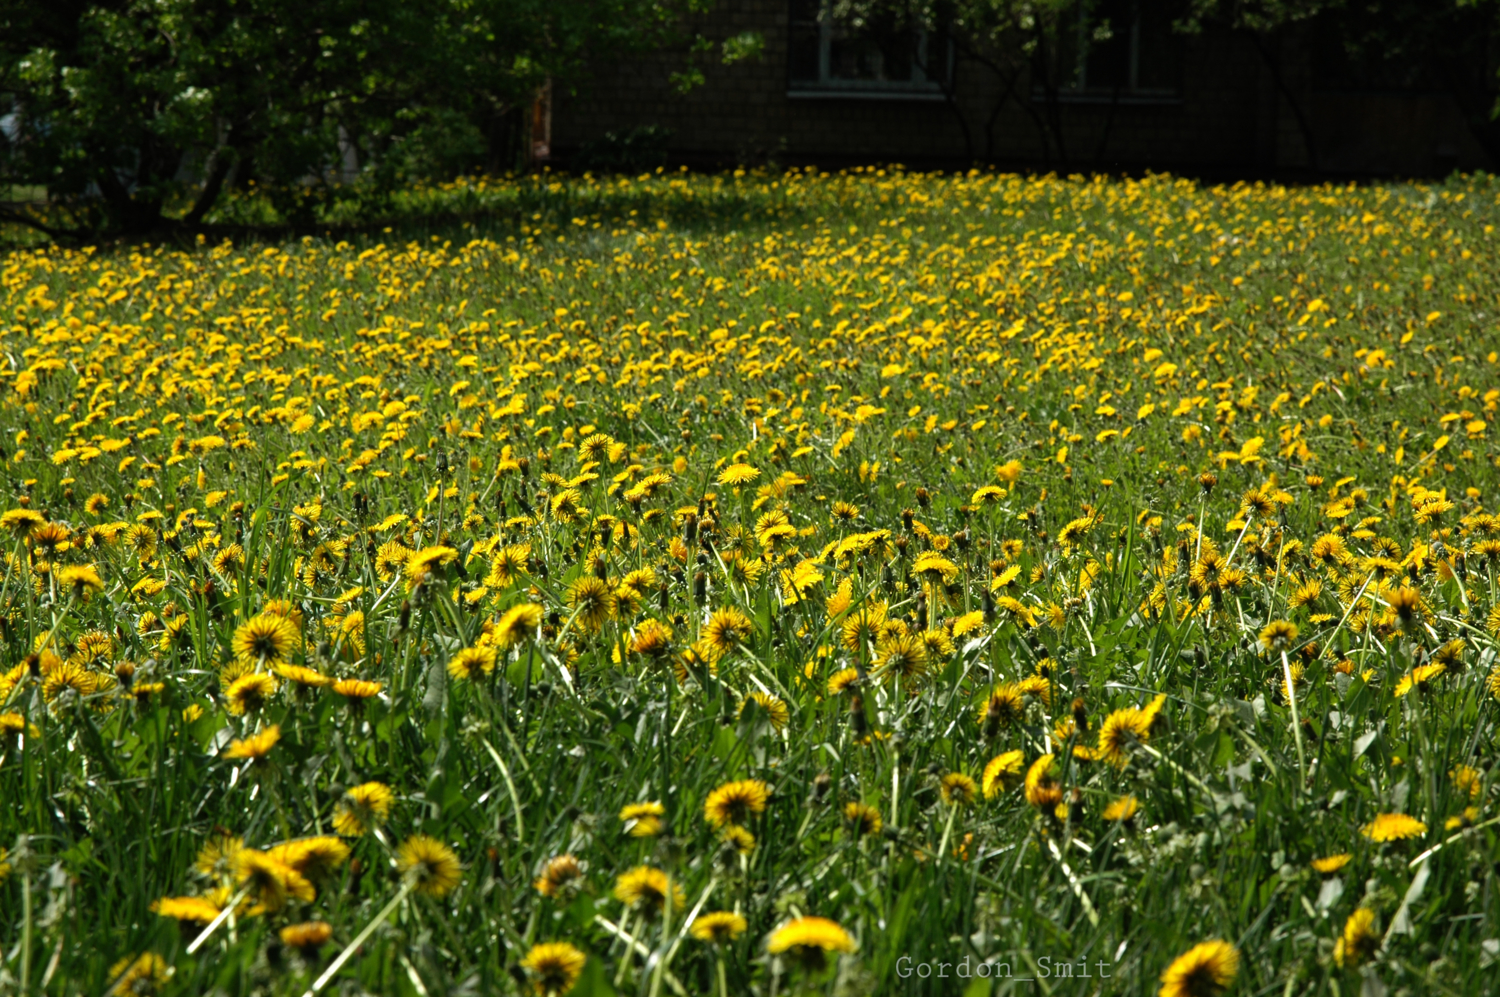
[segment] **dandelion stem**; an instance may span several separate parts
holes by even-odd
[[[648,961],[653,963],[649,997],[659,997],[669,947],[668,942],[673,911],[673,898],[672,891],[669,887],[666,892],[661,930],[661,947]]]
[[[223,923],[229,919],[240,902],[248,895],[251,887],[247,884],[236,893],[214,919],[203,930],[185,950],[187,955],[192,955],[207,942],[212,935]]]
[[[511,800],[517,824],[517,841],[525,841],[525,829],[521,806],[516,789],[508,768],[499,754],[487,740],[482,738],[481,742],[497,765],[505,781]]]
[[[29,990],[29,985],[33,924],[33,905],[30,868],[23,870],[22,880],[23,902],[23,925],[20,974],[20,986],[19,993],[24,996]]]
[[[1421,853],[1409,862],[1408,868],[1413,870],[1448,845],[1464,838],[1475,832],[1500,823],[1500,817],[1496,817],[1464,829],[1458,832]]]
[[[660,768],[661,790],[664,799],[670,808],[673,803],[670,775],[672,728],[673,687],[675,683],[675,677],[668,668],[665,684],[665,699],[660,736],[661,743],[660,758]],[[659,979],[653,982],[652,997],[656,995],[659,985]],[[670,910],[670,893],[667,906]],[[625,661],[623,653],[620,660]]]
[[[410,893],[414,885],[409,879],[387,905],[381,910],[334,960],[317,980],[304,992],[303,997],[314,997],[338,972],[354,953],[361,947],[374,931]]]
[[[1286,692],[1292,715],[1292,722],[1302,788],[1306,788],[1308,776],[1306,764],[1303,740],[1293,677],[1288,658],[1284,650],[1280,654],[1283,667],[1286,686]]]
[[[1072,890],[1079,899],[1086,915],[1093,926],[1097,927],[1099,923],[1098,914],[1081,883],[1071,869],[1056,843],[1052,838],[1048,838],[1047,844],[1050,851],[1068,880]]]
[[[642,944],[635,940],[631,932],[633,924],[629,913],[624,917],[616,935],[625,943],[625,950],[621,959],[613,983],[616,990],[622,986],[630,965],[632,952],[639,949],[643,957],[649,956],[649,950]]]
[[[1143,742],[1137,742],[1137,746],[1153,756],[1160,762],[1171,768],[1186,779],[1197,788],[1206,793],[1211,793],[1209,787],[1194,775],[1170,759],[1166,758],[1162,753],[1150,745]]]
[[[954,823],[959,809],[957,805],[949,806],[949,813],[937,855],[939,865],[943,864],[948,853],[948,847]]]
[[[1325,642],[1328,647],[1333,647],[1336,637],[1359,602],[1374,575],[1367,577],[1345,611],[1339,622]]]
[[[893,749],[891,754],[892,762],[892,792],[890,826],[894,828],[899,826],[898,817],[900,778],[899,749]]]

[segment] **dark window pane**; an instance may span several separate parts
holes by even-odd
[[[805,26],[794,23],[791,29],[789,43],[789,63],[790,79],[799,82],[819,82],[819,29],[816,24]]]
[[[1181,35],[1172,29],[1174,20],[1181,15],[1181,5],[1177,3],[1153,3],[1142,0],[1139,27],[1136,88],[1140,90],[1177,91],[1181,87],[1182,53],[1183,40]]]
[[[938,82],[946,82],[950,79],[949,57],[951,43],[947,37],[940,33],[928,33],[921,39],[919,47],[921,56],[919,68],[923,79]]]
[[[1057,78],[1064,89],[1103,96],[1114,93],[1158,93],[1175,91],[1180,87],[1181,63],[1181,38],[1172,28],[1174,20],[1182,15],[1183,0],[1081,0],[1060,23],[1057,44]]]
[[[841,83],[856,89],[931,89],[931,80],[944,81],[950,76],[951,43],[934,33],[931,37],[899,12],[880,10],[870,15],[843,11],[824,0],[792,0],[790,7],[789,75],[792,82],[837,88]]]
[[[875,81],[911,81],[913,65],[912,54],[913,32],[888,16],[872,21],[837,24],[833,28],[830,52],[831,75],[836,79]]]
[[[817,22],[822,5],[822,0],[791,0],[791,18],[794,23],[798,21]]]

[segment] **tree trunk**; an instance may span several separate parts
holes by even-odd
[[[956,99],[957,60],[955,60],[952,84],[935,79],[943,95],[945,103],[953,113],[960,128],[966,151],[966,157],[971,165],[975,159],[975,150],[971,130],[965,117]],[[914,60],[923,74],[931,81],[932,75],[924,61],[919,58]]]
[[[121,180],[115,168],[107,162],[96,174],[96,181],[106,204],[109,220],[108,227],[117,231],[133,235],[151,231],[159,225],[162,219],[161,209],[162,205],[159,199],[143,199],[135,197]]]
[[[1020,68],[1006,77],[996,68],[992,66],[997,75],[1001,77],[1005,83],[1000,96],[993,107],[985,125],[986,157],[991,162],[995,159],[994,148],[995,140],[994,129],[1000,114],[1014,92],[1015,86],[1022,72]]]
[[[997,61],[984,55],[976,48],[956,42],[955,46],[959,55],[966,57],[990,70],[1003,84],[1000,95],[992,107],[984,125],[985,145],[985,160],[992,163],[995,158],[995,140],[994,129],[1000,113],[1013,94],[1016,84],[1025,66],[1019,66],[1008,75]]]
[[[197,226],[217,199],[233,164],[233,157],[227,147],[221,145],[211,156],[209,174],[193,205],[182,220],[187,226]]]
[[[1249,33],[1264,63],[1271,73],[1277,88],[1287,101],[1298,124],[1304,143],[1307,155],[1309,169],[1317,173],[1320,169],[1320,165],[1316,142],[1311,124],[1298,100],[1289,87],[1281,70],[1279,58],[1273,59],[1265,43],[1265,39],[1258,33],[1251,31]]]
[[[1117,84],[1114,88],[1102,135],[1095,156],[1095,168],[1102,171],[1107,147],[1116,117],[1122,91],[1122,84]]]
[[[1033,65],[1038,68],[1043,87],[1045,114],[1045,130],[1050,136],[1052,144],[1056,148],[1059,167],[1066,169],[1068,159],[1060,114],[1060,92],[1051,63],[1052,51],[1049,47],[1047,32],[1039,28],[1036,34],[1036,54]]]
[[[1433,67],[1459,109],[1471,135],[1489,157],[1491,170],[1500,166],[1500,129],[1494,117],[1495,95],[1486,88],[1473,86],[1463,79],[1450,63],[1439,60]]]
[[[527,140],[525,108],[487,103],[484,109],[482,130],[486,140],[485,171],[491,175],[499,175],[516,171],[523,166],[527,158],[525,147]]]

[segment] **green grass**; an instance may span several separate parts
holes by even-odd
[[[589,956],[575,994],[714,993],[720,957],[731,994],[1155,994],[1164,968],[1197,942],[1220,937],[1242,954],[1235,993],[1490,992],[1500,928],[1494,788],[1497,522],[1495,184],[1480,176],[1433,187],[1205,188],[1186,183],[889,172],[512,179],[403,192],[385,221],[330,241],[11,252],[0,265],[0,425],[10,500],[69,528],[70,546],[53,554],[6,534],[4,705],[36,730],[0,743],[0,833],[12,869],[0,887],[0,976],[8,993],[105,994],[118,960],[153,951],[171,971],[158,993],[297,994],[402,890],[395,850],[416,832],[451,844],[465,871],[448,896],[405,896],[329,988],[398,995],[517,993],[531,945],[566,940]],[[373,779],[397,793],[389,820],[305,903],[223,924],[193,956],[185,951],[199,929],[152,913],[153,900],[210,891],[193,858],[220,829],[258,848],[330,830],[344,790]],[[360,710],[326,688],[297,697],[288,685],[243,717],[225,710],[235,631],[277,598],[300,611],[298,663],[384,685]],[[950,807],[939,781],[1018,748],[1029,765],[1074,714],[1089,728],[1057,735],[1067,820],[1029,805],[1020,789]],[[983,621],[930,655],[921,679],[881,680],[891,640],[846,646],[827,602],[845,580],[853,603],[880,601],[915,634]],[[750,929],[720,950],[683,936],[684,910],[642,920],[612,896],[616,876],[641,863],[667,870],[694,909],[739,911]],[[749,634],[711,669],[615,655],[649,617],[669,624],[680,656],[717,609],[742,612]],[[833,918],[859,943],[820,974],[767,954],[767,935],[798,913]],[[444,666],[509,607],[540,604],[542,629],[504,652],[492,678],[460,682]],[[703,818],[712,789],[733,779],[764,779],[773,793],[742,857]],[[1122,768],[1069,755],[1095,743],[1106,717],[1161,695],[1161,718]],[[611,585],[644,568],[656,577],[593,632],[567,598],[600,559]],[[416,589],[381,574],[380,544],[455,547],[459,560]],[[992,687],[1042,673],[1053,683],[1010,724],[987,730],[977,713]],[[1335,963],[1335,942],[1358,907],[1375,911],[1379,950],[1359,968]],[[550,901],[532,887],[542,862],[565,852],[588,870],[575,897]],[[94,691],[50,691],[27,657],[45,645],[92,677]],[[964,958],[1008,962],[1010,982],[902,975]],[[282,738],[261,767],[222,758],[227,742],[276,723]],[[280,944],[279,928],[317,918],[333,927],[317,961]],[[1425,822],[1416,839],[1375,844],[1360,829],[1389,811]],[[664,804],[663,834],[631,838],[617,814],[642,799]],[[1192,588],[1215,549],[1244,576],[1216,592]],[[531,544],[520,578],[486,585],[493,553]],[[862,838],[841,817],[851,801],[875,807],[884,827]],[[81,599],[58,572],[96,564],[104,589]],[[1277,619],[1298,624],[1285,664],[1259,637]],[[822,578],[794,601],[781,573],[810,558]],[[231,202],[220,223],[276,222],[267,205]],[[1449,665],[1423,689],[1397,696],[1401,679],[1434,659]],[[951,576],[935,586],[913,570],[928,549],[949,560]],[[797,533],[765,547],[755,533],[778,508]],[[826,684],[844,666],[874,672],[853,697]],[[786,729],[743,701],[756,690],[786,704]],[[620,445],[590,468],[579,444],[597,432]],[[1105,806],[1128,793],[1141,807],[1129,824],[1104,820]],[[1315,541],[1340,532],[1349,560],[1319,562]],[[762,472],[739,490],[716,482],[737,461]],[[634,502],[623,493],[658,469],[673,480]],[[1404,583],[1421,597],[1409,620],[1387,606]],[[148,695],[108,682],[125,660]],[[1300,740],[1281,681],[1294,664]],[[1312,859],[1348,852],[1347,867],[1320,875]],[[630,524],[601,545],[600,515]],[[89,632],[108,636],[108,653],[89,661]],[[1469,805],[1474,832],[1443,829]],[[884,529],[849,555],[837,542]]]

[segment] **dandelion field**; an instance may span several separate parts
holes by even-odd
[[[6,470],[0,624],[0,990],[26,994],[1011,994],[1477,994],[1500,977],[1500,804],[1496,798],[1500,528],[1494,418],[1500,399],[1495,183],[1313,188],[909,173],[893,170],[467,181],[408,193],[412,212],[460,206],[478,221],[337,242],[15,249],[0,259],[0,447]]]

